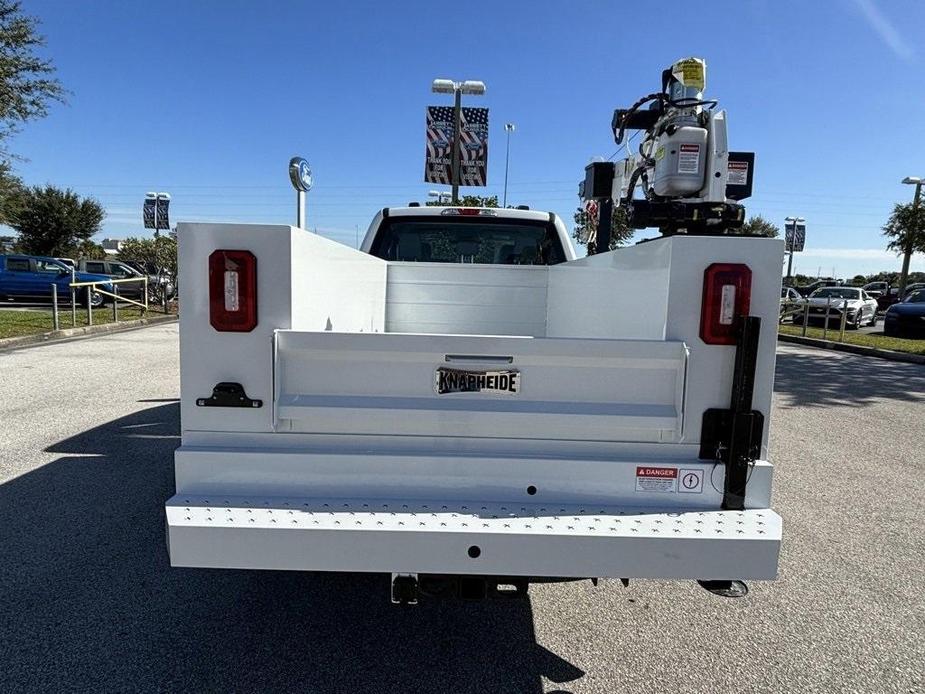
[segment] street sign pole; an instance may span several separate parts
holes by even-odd
[[[787,239],[788,262],[787,277],[788,279],[792,279],[793,246],[794,242],[795,232],[795,223],[794,228],[792,233]]]
[[[305,192],[301,190],[296,190],[296,203],[297,213],[296,218],[298,227],[304,229],[305,227]]]
[[[311,169],[307,160],[301,157],[292,157],[289,163],[289,171],[290,181],[296,192],[296,223],[299,229],[306,229],[306,193],[311,189],[313,181]]]

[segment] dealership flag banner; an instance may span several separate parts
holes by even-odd
[[[787,251],[800,252],[804,251],[806,227],[804,223],[785,223],[785,239]]]
[[[460,151],[460,175],[459,186],[487,186],[488,130],[488,108],[462,107],[461,112]],[[452,164],[451,153],[454,136],[454,107],[438,107],[432,106],[427,108],[426,137],[425,182],[452,185]]]

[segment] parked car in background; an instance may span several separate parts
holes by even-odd
[[[917,338],[925,338],[925,288],[920,288],[908,295],[902,302],[892,305],[887,311],[884,318],[884,332],[886,336]]]
[[[70,302],[72,277],[75,282],[101,282],[100,290],[112,292],[113,288],[109,276],[77,271],[55,258],[39,256],[15,255],[2,255],[0,259],[0,299],[32,299],[49,300],[53,296],[52,284],[56,285],[59,302]],[[90,305],[94,307],[102,306],[108,300],[104,294],[91,290]],[[86,287],[79,287],[78,292],[78,301],[86,302]]]
[[[149,296],[159,303],[166,293],[166,299],[171,300],[176,296],[177,289],[175,279],[172,274],[164,268],[160,268],[150,261],[124,260],[123,262],[137,271],[148,276],[149,282]]]
[[[875,326],[877,321],[877,302],[873,299],[862,289],[854,287],[824,287],[816,290],[806,300],[809,306],[808,315],[809,322],[818,321],[825,321],[828,314],[829,321],[841,321],[843,311],[846,315],[846,326],[856,329],[864,325]],[[802,324],[804,314],[800,313],[794,316],[794,323]]]
[[[913,292],[925,287],[925,283],[921,282],[907,284],[905,288],[902,296],[900,296],[898,287],[889,285],[887,282],[873,283],[874,284],[882,285],[883,290],[880,295],[875,297],[878,303],[878,307],[881,312],[885,311],[891,306],[901,301]]]
[[[878,310],[882,312],[887,310],[892,305],[896,303],[900,300],[898,293],[898,287],[888,286],[886,290],[876,297],[876,300],[878,304]]]
[[[925,282],[919,282],[907,284],[904,290],[903,300],[908,297],[913,293],[922,289],[925,289]]]
[[[81,259],[76,266],[79,271],[100,275],[105,275],[114,279],[123,280],[130,279],[139,281],[131,282],[117,283],[117,292],[120,296],[137,301],[143,301],[145,289],[144,275],[134,268],[120,261],[107,259],[95,260]]]
[[[792,287],[781,287],[780,314],[780,321],[784,320],[785,316],[794,314],[797,308],[801,307],[805,301],[803,296]]]
[[[821,278],[810,284],[802,286],[795,286],[793,287],[801,296],[806,297],[808,296],[818,289],[824,287],[833,287],[840,286],[844,283],[840,280],[829,278]]]
[[[866,291],[872,298],[877,299],[885,294],[889,291],[890,287],[889,283],[884,281],[876,281],[865,284],[860,288]]]

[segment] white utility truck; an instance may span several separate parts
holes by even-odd
[[[661,238],[576,260],[563,220],[550,213],[519,209],[413,206],[381,210],[358,251],[295,227],[228,224],[180,224],[182,445],[176,452],[176,495],[165,505],[170,562],[178,567],[391,573],[393,601],[415,602],[418,595],[455,593],[466,597],[523,594],[528,582],[598,577],[696,579],[718,592],[735,595],[738,580],[776,577],[782,520],[771,508],[772,469],[767,450],[783,247],[779,240],[734,235],[738,204],[708,199],[727,184],[725,130],[717,143],[719,113],[665,97],[661,120],[689,108],[708,132],[701,145],[700,173],[705,188],[691,204],[721,211],[714,217],[698,213],[685,223],[658,203],[683,205],[665,189],[631,212],[631,219],[666,217]],[[637,206],[629,180],[611,170],[606,197],[621,205]],[[585,191],[600,187],[601,167],[590,167]]]

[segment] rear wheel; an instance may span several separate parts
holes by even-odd
[[[106,297],[102,294],[96,291],[92,292],[90,297],[89,306],[93,308],[98,308],[103,306]],[[87,304],[88,303],[85,299],[84,303]]]
[[[876,326],[878,322],[878,318],[876,309],[875,308],[872,312],[870,322],[867,324],[871,327],[876,327]]]

